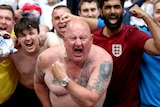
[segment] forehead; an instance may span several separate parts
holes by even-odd
[[[107,5],[111,5],[112,6],[117,5],[121,5],[121,1],[119,0],[106,0],[108,1],[104,1],[104,6]]]
[[[9,10],[4,9],[0,9],[0,16],[3,16],[12,18],[13,16],[12,12]]]
[[[85,2],[81,5],[81,9],[86,8],[93,7],[91,8],[95,7],[93,8],[98,8],[97,4],[95,4],[97,3],[93,1],[91,2]]]
[[[160,9],[160,2],[159,2],[155,4],[155,9]]]
[[[89,27],[84,24],[84,27],[83,24],[78,23],[74,23],[76,24],[69,25],[66,30],[66,34],[69,34],[71,36],[78,36],[87,35],[91,33]]]
[[[18,34],[22,35],[29,34],[30,33],[34,33],[32,32],[37,33],[38,33],[37,29],[35,28],[32,28],[28,29],[24,29]]]
[[[67,12],[68,13],[70,13],[68,9],[64,7],[59,7],[61,8],[56,8],[53,12],[53,16],[60,16]]]

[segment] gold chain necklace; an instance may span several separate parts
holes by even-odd
[[[67,73],[71,79],[75,81],[77,84],[78,82],[78,80],[82,73],[85,65],[87,63],[85,62],[82,67],[82,69],[81,69],[79,74],[78,74],[77,78],[74,79],[72,75],[71,75],[69,71]]]

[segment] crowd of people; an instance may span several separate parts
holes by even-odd
[[[0,3],[0,72],[0,107],[85,107],[160,107],[160,71],[160,55],[160,0],[77,0],[31,0],[27,1],[17,0],[10,2],[7,0],[2,0]],[[15,51],[8,51],[3,47],[12,48],[6,45],[13,43]]]

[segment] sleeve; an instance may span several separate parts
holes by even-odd
[[[98,24],[97,29],[102,27],[105,26],[104,20],[100,18],[98,18]]]
[[[147,40],[153,37],[150,36],[150,35],[143,31],[138,29],[134,29],[133,33],[134,31],[133,35],[134,35],[132,39],[133,39],[134,37],[137,42],[138,49],[139,48],[143,50],[144,50],[144,45]]]

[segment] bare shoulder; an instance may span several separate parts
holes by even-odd
[[[112,61],[112,56],[104,49],[103,48],[96,45],[93,45],[91,49],[91,56],[95,56],[93,57],[97,59],[95,60],[99,60],[106,59]]]
[[[53,39],[55,41],[59,41],[58,38],[58,36],[53,32],[47,32],[46,36],[48,37],[46,38]]]
[[[44,46],[48,48],[49,47],[51,47],[58,44],[62,44],[61,43],[57,36],[54,32],[47,32],[46,35],[46,39],[44,45]]]
[[[62,53],[63,54],[65,49],[63,44],[59,45],[56,45],[49,48],[45,50],[38,56],[37,60],[37,64],[40,68],[41,66],[43,70],[43,67],[47,67],[51,65],[53,62],[54,64],[54,60],[55,61],[61,57],[62,57]]]

